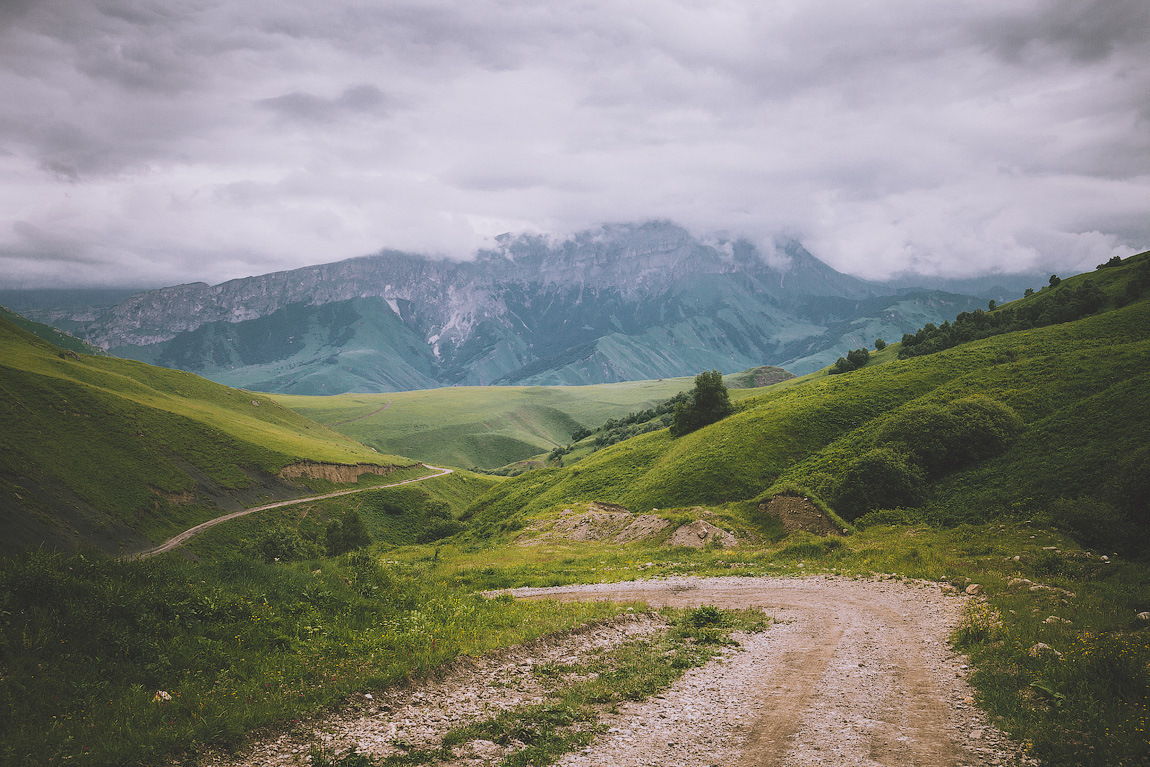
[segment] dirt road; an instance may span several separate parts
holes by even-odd
[[[760,607],[784,623],[743,641],[743,652],[732,654],[717,667],[689,676],[660,699],[623,706],[609,736],[582,753],[568,756],[561,765],[730,765],[794,767],[820,765],[912,765],[926,767],[1010,764],[1020,760],[1019,753],[973,704],[963,659],[948,648],[948,634],[960,618],[965,598],[943,595],[936,584],[815,577],[794,579],[748,578],[687,579],[515,590],[516,596],[579,599],[643,600],[654,606]]]
[[[947,638],[961,616],[967,597],[946,595],[933,583],[815,576],[804,578],[685,578],[511,591],[520,598],[643,600],[654,606],[761,607],[778,621],[763,633],[737,636],[740,643],[703,667],[691,669],[668,690],[647,700],[621,704],[602,718],[606,731],[587,748],[560,758],[562,767],[688,767],[777,765],[781,767],[881,766],[947,767],[1037,764],[988,721],[971,696],[964,657],[951,651]],[[398,757],[404,747],[434,748],[449,730],[547,699],[534,669],[551,664],[577,662],[584,654],[661,630],[657,621],[633,614],[629,620],[456,665],[441,677],[422,684],[351,697],[346,706],[283,734],[249,744],[241,753],[205,759],[202,767],[285,767],[305,764],[309,747],[318,743],[335,754],[353,746],[375,758]],[[478,739],[455,748],[455,756],[440,767],[476,767],[501,764],[515,749]]]
[[[180,533],[161,544],[137,553],[126,555],[123,559],[143,559],[173,550],[194,536],[214,526],[233,519],[257,512],[356,493],[395,487],[438,477],[453,473],[453,469],[436,467],[424,464],[426,468],[438,472],[433,474],[390,484],[356,488],[272,503],[227,514],[204,522]]]

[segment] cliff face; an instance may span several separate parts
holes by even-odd
[[[820,367],[824,352],[835,356],[874,339],[847,339],[852,324],[864,316],[893,340],[919,326],[882,303],[877,287],[834,271],[793,242],[785,243],[771,265],[748,242],[703,243],[672,223],[652,222],[643,225],[608,225],[558,242],[534,235],[500,236],[494,249],[479,252],[474,261],[458,263],[391,251],[365,257],[210,285],[195,283],[139,293],[101,313],[43,314],[48,320],[113,353],[192,371],[231,385],[262,390],[312,394],[396,390],[458,384],[525,383],[574,384],[688,375],[713,367],[729,372],[766,364]],[[936,320],[953,317],[946,308]]]

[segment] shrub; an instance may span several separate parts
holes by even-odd
[[[436,518],[428,521],[427,525],[416,535],[416,543],[425,544],[441,540],[462,532],[466,527],[462,522],[452,519]]]
[[[976,600],[967,604],[962,618],[954,633],[954,641],[956,646],[961,648],[995,639],[1003,633],[1004,629],[1002,614],[993,606],[986,601]]]
[[[325,532],[325,540],[329,556],[334,556],[365,547],[371,543],[371,538],[367,531],[362,519],[356,511],[349,511],[340,519],[332,520],[328,525]]]
[[[877,448],[864,453],[849,463],[843,473],[835,491],[835,508],[846,520],[851,521],[874,509],[918,506],[924,498],[924,476],[920,469],[904,455],[887,448]]]
[[[266,529],[255,541],[247,541],[242,547],[243,552],[266,563],[278,561],[295,561],[309,558],[318,555],[318,546],[304,539],[296,528],[277,526]]]
[[[891,416],[880,429],[876,438],[878,444],[906,454],[921,468],[929,480],[982,459],[1002,452],[1023,428],[1023,422],[1014,410],[998,401],[982,397],[970,397],[943,404],[929,403],[904,407]]]
[[[853,371],[866,365],[869,358],[869,350],[860,348],[848,352],[847,356],[838,358],[838,359],[830,371],[830,374],[840,374]]]

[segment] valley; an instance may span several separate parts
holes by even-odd
[[[574,387],[454,387],[316,398],[229,388],[184,371],[62,349],[0,319],[3,448],[0,479],[6,557],[0,580],[0,764],[309,764],[313,767],[410,764],[801,763],[1144,765],[1150,704],[1150,451],[1145,438],[1150,402],[1150,253],[1050,284],[1035,294],[920,333],[948,332],[946,347],[907,357],[897,335],[845,373],[825,365],[793,378],[759,368],[719,378],[730,404],[711,419],[686,419],[704,401],[699,378],[680,377]],[[689,743],[658,736],[701,700],[722,712]],[[120,559],[228,515],[234,516],[142,561]],[[482,472],[514,464],[526,470],[510,478]],[[1019,329],[1003,315],[1037,318]]]

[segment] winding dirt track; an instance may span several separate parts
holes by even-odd
[[[250,508],[228,514],[206,521],[180,533],[161,544],[143,551],[124,556],[126,560],[143,559],[173,550],[198,534],[214,526],[233,519],[257,512],[361,492],[390,488],[431,479],[453,473],[453,469],[430,466],[424,463],[425,468],[438,472],[433,474],[390,484],[344,490],[278,502]]]
[[[567,766],[599,764],[784,766],[833,765],[911,765],[922,767],[1015,763],[1020,754],[972,703],[962,657],[951,652],[946,639],[962,612],[964,598],[943,596],[937,585],[827,578],[788,579],[727,577],[514,590],[515,596],[531,598],[641,600],[653,606],[689,607],[709,604],[729,608],[760,607],[784,623],[743,640],[743,652],[733,654],[698,682],[675,686],[662,699],[624,706],[610,736],[580,754],[570,755],[559,763]]]

